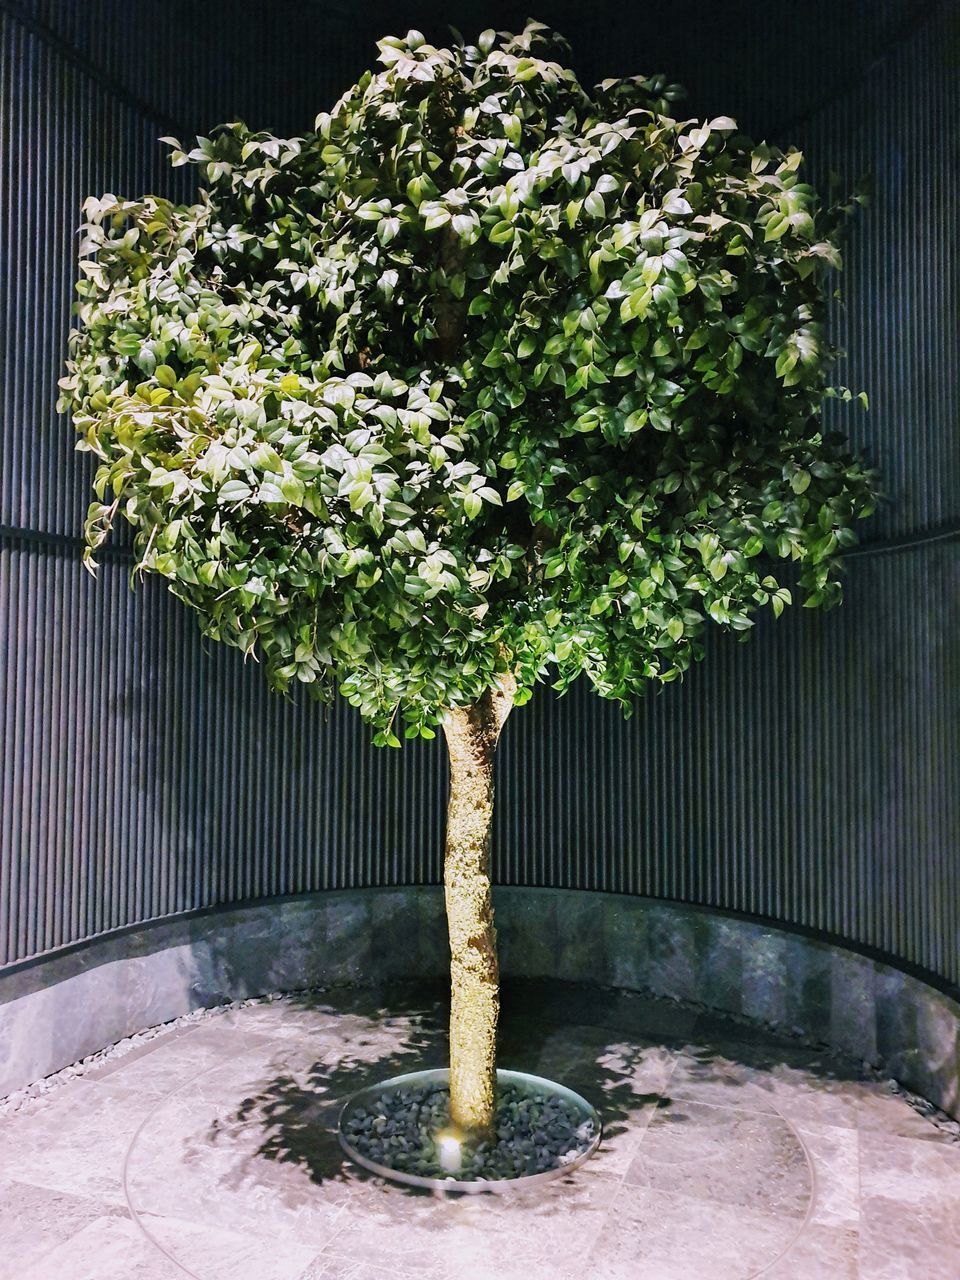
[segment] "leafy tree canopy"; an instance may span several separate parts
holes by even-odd
[[[840,439],[823,436],[818,418],[834,353],[824,339],[824,269],[840,266],[836,234],[850,206],[825,208],[800,175],[801,153],[751,143],[730,119],[675,120],[671,104],[682,95],[661,76],[604,82],[589,94],[555,58],[563,42],[534,22],[518,37],[485,32],[475,44],[437,50],[417,32],[380,41],[382,72],[366,74],[304,138],[283,139],[228,123],[186,152],[171,138],[173,165],[194,164],[204,184],[194,205],[106,196],[86,202],[79,318],[61,402],[100,464],[86,533],[92,552],[120,513],[135,526],[138,568],[164,576],[174,593],[198,610],[205,633],[259,657],[276,688],[300,681],[322,697],[338,687],[387,741],[432,732],[447,706],[473,704],[509,665],[522,703],[544,677],[562,689],[583,672],[601,695],[628,704],[648,680],[673,681],[699,656],[706,620],[744,632],[762,605],[780,612],[790,596],[771,570],[776,561],[797,560],[807,605],[836,599],[837,553],[852,542],[851,522],[871,509],[871,476]]]

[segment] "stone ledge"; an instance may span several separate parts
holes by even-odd
[[[500,887],[495,892],[501,964],[504,976],[565,979],[640,991],[748,1018],[878,1065],[954,1117],[960,1119],[960,1005],[942,992],[889,964],[815,938],[707,909],[642,898],[571,890]],[[379,982],[393,978],[442,976],[447,966],[442,889],[433,885],[329,892],[216,911],[126,931],[0,976],[0,1097],[143,1029],[214,1004],[285,990]]]

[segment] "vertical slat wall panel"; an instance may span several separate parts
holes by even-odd
[[[956,544],[857,558],[850,566],[845,604],[824,616],[798,610],[776,622],[764,621],[748,644],[713,635],[704,664],[684,681],[644,700],[632,722],[578,688],[564,700],[537,699],[510,721],[504,740],[497,839],[499,877],[508,882],[604,889],[700,902],[806,925],[900,955],[955,978],[957,970],[957,887],[960,840],[957,767],[960,751],[960,548]],[[534,831],[524,831],[523,816],[536,814]]]
[[[712,634],[706,660],[681,684],[644,698],[631,721],[581,688],[559,701],[547,690],[509,721],[502,747],[495,846],[496,875],[504,882],[591,888],[700,902],[799,924],[873,946],[960,983],[960,541],[923,541],[960,518],[960,398],[957,312],[960,167],[953,132],[960,93],[951,65],[958,39],[958,4],[714,4],[692,0],[654,30],[624,5],[605,18],[571,2],[545,3],[542,15],[570,33],[585,78],[663,68],[693,88],[692,108],[736,113],[751,131],[804,145],[814,174],[874,172],[874,200],[853,231],[831,333],[849,353],[839,376],[871,393],[871,413],[830,410],[882,466],[890,499],[864,536],[918,542],[850,557],[845,605],[826,616],[800,610],[760,622],[749,644]],[[415,25],[432,33],[447,16],[462,28],[515,26],[525,15],[508,3],[373,5],[359,13],[337,4],[225,4],[135,4],[108,0],[0,0],[0,351],[2,358],[0,521],[0,966],[122,926],[213,904],[327,888],[439,880],[445,763],[439,742],[378,753],[350,707],[318,708],[269,696],[256,669],[231,651],[201,644],[192,618],[153,581],[131,594],[122,537],[94,582],[80,567],[76,539],[88,499],[90,470],[52,410],[68,322],[79,202],[89,192],[186,194],[184,174],[167,170],[155,135],[242,115],[253,125],[298,131],[370,62],[372,36]]]
[[[442,752],[422,743],[398,753],[377,751],[351,708],[338,705],[325,725],[322,710],[307,702],[289,703],[270,695],[253,666],[222,647],[202,650],[192,616],[172,604],[157,582],[130,593],[127,564],[106,561],[96,582],[56,550],[19,542],[0,549],[0,586],[3,592],[4,711],[0,893],[0,953],[7,962],[126,924],[203,905],[290,892],[401,881],[430,882],[440,877]]]
[[[887,501],[867,536],[938,528],[957,518],[960,489],[960,339],[960,256],[949,230],[960,212],[960,149],[950,125],[960,103],[956,77],[957,48],[960,43],[960,6],[950,5],[903,44],[893,63],[866,77],[834,105],[791,130],[790,138],[805,151],[814,180],[825,184],[832,169],[849,191],[862,174],[868,177],[869,202],[851,231],[839,280],[844,302],[833,308],[832,337],[848,354],[838,367],[838,380],[870,393],[871,413],[861,414],[835,404],[828,407],[827,423],[844,429],[869,452],[883,472]]]

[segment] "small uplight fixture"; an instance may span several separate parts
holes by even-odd
[[[448,1174],[456,1174],[462,1172],[463,1158],[461,1135],[451,1129],[445,1129],[438,1132],[436,1136],[436,1143],[439,1163],[444,1172]]]

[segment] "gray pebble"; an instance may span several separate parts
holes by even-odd
[[[527,1094],[511,1084],[500,1090],[497,1111],[496,1141],[464,1145],[462,1179],[497,1180],[547,1171],[569,1163],[589,1147],[595,1134],[594,1122],[566,1099],[540,1092]],[[449,1101],[447,1091],[432,1085],[421,1088],[403,1088],[382,1094],[368,1109],[361,1107],[345,1120],[345,1130],[356,1150],[375,1162],[428,1177],[456,1181],[457,1177],[441,1168],[434,1136],[449,1120]]]

